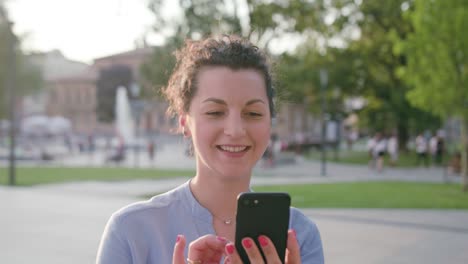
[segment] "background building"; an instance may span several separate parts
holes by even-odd
[[[24,98],[23,102],[24,116],[39,115],[60,116],[69,120],[72,126],[72,133],[79,135],[98,135],[111,136],[115,135],[115,128],[113,123],[100,122],[97,117],[97,82],[101,71],[117,65],[122,65],[131,68],[133,79],[138,83],[143,85],[145,90],[151,90],[151,85],[140,75],[140,68],[146,60],[151,57],[154,47],[144,47],[133,50],[94,59],[92,66],[66,59],[59,51],[30,55],[30,59],[36,65],[42,68],[46,87],[39,93]],[[307,106],[303,104],[282,103],[275,121],[273,132],[280,141],[287,143],[316,142],[320,140],[321,127],[320,120],[307,111]],[[166,116],[167,102],[157,97],[155,91],[153,96],[144,99],[145,105],[140,117],[139,132],[144,136],[150,136],[154,134],[173,132],[177,126],[177,120]]]
[[[124,65],[131,69],[133,78],[139,83],[147,86],[151,85],[140,76],[140,68],[146,59],[150,57],[153,51],[153,47],[145,47],[126,52],[95,59],[92,65],[88,66],[83,70],[74,72],[75,74],[51,78],[47,80],[47,91],[46,114],[50,116],[63,116],[71,121],[73,128],[73,132],[77,134],[88,135],[94,134],[111,136],[115,134],[114,124],[101,122],[98,120],[96,111],[97,105],[97,81],[102,70],[118,65]],[[145,134],[150,135],[154,133],[169,132],[175,124],[173,120],[166,118],[165,113],[167,106],[165,102],[154,96],[149,99],[145,99],[145,106],[141,115],[141,119],[139,129]]]

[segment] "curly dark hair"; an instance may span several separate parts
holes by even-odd
[[[189,111],[191,101],[197,90],[197,75],[202,67],[207,66],[224,66],[233,70],[248,69],[253,69],[259,72],[264,77],[270,112],[272,117],[274,116],[274,101],[273,103],[274,91],[271,69],[269,59],[265,53],[248,41],[237,36],[231,35],[225,35],[220,37],[210,37],[206,39],[197,41],[190,40],[186,40],[185,46],[176,52],[176,64],[175,69],[170,78],[167,86],[162,90],[163,94],[169,102],[168,113],[174,115]]]

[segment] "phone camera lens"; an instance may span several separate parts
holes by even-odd
[[[249,205],[250,203],[250,201],[246,199],[246,200],[243,201],[244,205]]]
[[[254,204],[257,205],[258,205],[259,201],[256,199],[255,201],[254,199]]]

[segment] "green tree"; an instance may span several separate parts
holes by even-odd
[[[8,67],[11,67],[11,56],[15,61],[16,66],[14,70],[15,74],[14,86],[16,97],[18,99],[25,95],[43,88],[43,81],[40,69],[32,65],[27,59],[20,46],[21,39],[14,35],[11,31],[11,26],[6,9],[3,6],[3,1],[0,1],[0,118],[5,118],[8,112],[7,109],[10,103],[9,92],[6,87],[7,79],[12,77],[7,74],[12,70]]]
[[[181,38],[189,37],[195,39],[200,38],[213,33],[227,33],[225,32],[240,34],[242,33],[242,29],[239,11],[239,1],[233,0],[226,0],[222,1],[214,0],[178,0],[177,4],[180,10],[180,16],[167,16],[168,0],[150,0],[149,5],[149,9],[155,14],[155,22],[153,27],[156,32],[163,34],[169,37],[175,36]]]
[[[175,58],[174,53],[177,48],[181,46],[181,38],[172,38],[167,40],[165,45],[155,47],[152,55],[150,59],[143,64],[140,70],[145,79],[151,84],[151,88],[155,90],[150,92],[153,94],[159,95],[161,88],[165,86],[168,82],[168,80],[175,66]]]
[[[158,33],[166,36],[165,45],[155,47],[152,57],[142,66],[141,71],[145,79],[149,81],[157,94],[159,94],[161,88],[166,85],[170,75],[175,65],[175,58],[173,52],[182,45],[184,40],[187,36],[193,39],[197,39],[215,33],[233,33],[241,35],[243,31],[241,23],[241,16],[239,13],[239,1],[233,0],[217,1],[219,0],[180,0],[176,2],[180,9],[180,16],[167,16],[167,4],[170,2],[166,0],[151,0],[149,4],[149,9],[155,14],[154,30]]]
[[[304,40],[294,53],[280,55],[281,94],[289,100],[310,103],[312,111],[316,111],[318,104],[313,104],[319,97],[318,73],[321,68],[326,68],[330,74],[327,98],[335,98],[338,93],[340,99],[350,96],[361,96],[368,100],[368,105],[359,115],[376,130],[398,130],[401,146],[405,147],[411,132],[438,127],[440,121],[431,114],[412,106],[405,96],[408,86],[397,74],[397,69],[406,63],[405,56],[394,52],[395,44],[400,38],[405,38],[412,30],[411,24],[402,17],[403,9],[410,7],[412,2],[407,0],[383,1],[325,0],[318,1],[296,0],[286,1],[278,0],[215,1],[203,0],[179,1],[182,11],[181,21],[165,19],[163,15],[163,0],[153,0],[150,5],[157,18],[155,29],[170,26],[175,30],[173,36],[184,36],[199,37],[214,32],[234,32],[238,28],[260,46],[273,49],[276,44],[273,40],[286,41],[291,36],[299,36]],[[158,72],[166,72],[174,66],[166,63],[167,67],[154,67],[145,71],[159,77]],[[151,65],[168,61],[165,57],[164,48],[160,54],[156,53]],[[246,5],[248,12],[242,16],[237,12],[242,4]],[[331,111],[339,112],[341,107]],[[216,14],[207,17],[206,14]],[[220,27],[221,24],[230,26]],[[228,28],[234,30],[222,30]]]
[[[407,12],[415,31],[406,38],[402,38],[402,45],[400,46],[407,58],[407,65],[399,71],[403,77],[413,88],[407,92],[407,97],[413,105],[445,118],[456,117],[461,120],[461,129],[462,141],[459,147],[462,153],[463,190],[468,191],[468,141],[467,137],[468,115],[468,38],[466,31],[468,23],[468,2],[464,0],[455,0],[451,1],[441,0],[415,0],[414,9]]]
[[[297,53],[298,59],[294,62],[303,64],[301,75],[310,74],[317,76],[317,68],[326,67],[330,73],[330,86],[340,88],[344,95],[353,96],[359,95],[365,98],[368,103],[366,107],[360,114],[361,119],[365,120],[367,124],[371,124],[374,130],[384,130],[389,131],[397,129],[401,146],[405,147],[411,133],[421,129],[430,129],[436,127],[441,122],[431,114],[412,106],[404,95],[409,88],[400,78],[397,73],[397,69],[406,63],[405,56],[394,52],[395,43],[401,38],[405,38],[412,30],[411,24],[403,18],[403,9],[411,7],[411,1],[402,0],[388,1],[366,1],[342,0],[314,1],[297,0],[289,1],[270,1],[268,5],[261,1],[250,0],[249,4],[253,6],[251,14],[252,28],[258,28],[266,32],[282,28],[283,33],[294,32],[306,38],[304,47],[310,49],[309,54],[323,54],[323,60],[316,56],[304,56],[304,52],[299,49]],[[300,98],[303,93],[299,88],[291,91],[299,93],[296,97]],[[292,70],[302,68],[297,66],[286,65]],[[317,93],[308,86],[308,93]],[[256,7],[263,7],[259,11]]]
[[[307,104],[310,112],[317,113],[321,112],[321,99],[324,95],[329,103],[326,111],[331,114],[332,118],[345,115],[343,103],[345,98],[353,95],[354,90],[349,89],[352,85],[354,76],[352,73],[352,68],[346,63],[350,61],[344,58],[350,56],[345,49],[330,48],[326,54],[322,54],[315,49],[301,48],[294,54],[282,54],[278,60],[278,78],[280,82],[278,86],[280,101],[286,101]],[[326,69],[328,74],[328,83],[326,91],[322,95],[320,80],[320,70]]]
[[[142,67],[143,75],[155,85],[158,89],[166,84],[168,77],[174,66],[175,61],[172,54],[182,43],[187,36],[196,39],[214,33],[233,33],[250,37],[258,46],[267,47],[272,40],[295,30],[288,24],[282,23],[281,13],[295,12],[300,11],[304,15],[318,7],[314,4],[305,9],[296,8],[301,1],[293,1],[285,6],[284,1],[271,1],[267,3],[265,1],[247,0],[243,1],[233,0],[218,1],[214,0],[181,0],[177,1],[181,11],[179,16],[165,16],[165,5],[169,2],[162,0],[151,0],[149,7],[155,15],[154,30],[162,35],[170,29],[165,46],[156,47],[152,59]],[[300,93],[294,97],[303,97]],[[312,23],[314,23],[320,18],[315,18]],[[293,92],[287,92],[291,97]],[[316,15],[316,11],[309,14]],[[297,69],[303,67],[299,64]],[[300,26],[306,22],[302,21]],[[322,9],[323,4],[319,4]]]
[[[358,23],[361,33],[361,37],[350,44],[349,49],[357,54],[357,56],[362,62],[356,72],[360,75],[357,79],[362,82],[364,88],[363,93],[370,103],[369,107],[364,111],[368,124],[374,124],[374,129],[390,131],[395,128],[398,132],[399,140],[401,147],[405,147],[411,133],[415,133],[427,129],[436,129],[441,122],[432,115],[411,105],[405,96],[409,86],[401,80],[397,73],[398,68],[406,64],[406,57],[393,51],[399,38],[405,38],[412,30],[411,26],[403,17],[402,7],[411,3],[404,0],[380,2],[376,1],[364,1],[359,7],[359,11],[362,15],[362,19]]]

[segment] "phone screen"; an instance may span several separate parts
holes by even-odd
[[[258,235],[264,235],[270,238],[275,246],[281,261],[284,262],[287,240],[287,234],[289,223],[290,204],[291,200],[289,194],[285,193],[261,193],[252,192],[248,193],[241,193],[238,197],[237,206],[235,244],[243,263],[250,263],[247,255],[242,246],[241,242],[244,237],[251,237],[256,243],[261,252],[261,249],[258,240]],[[265,259],[262,252],[263,259]]]

